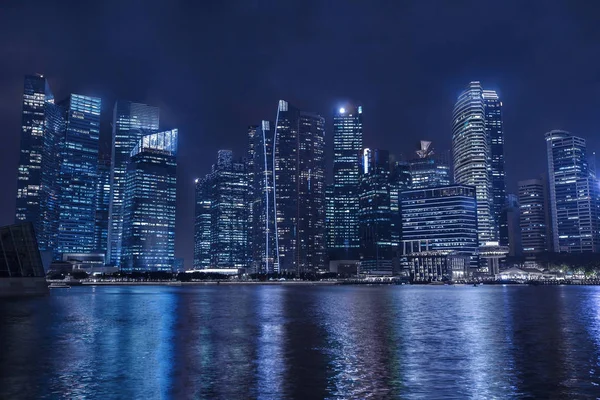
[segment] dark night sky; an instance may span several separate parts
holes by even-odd
[[[544,132],[560,127],[587,138],[590,149],[599,147],[597,128],[600,122],[600,26],[597,22],[600,5],[593,1],[507,1],[425,0],[403,1],[260,1],[244,0],[181,2],[164,0],[42,1],[3,0],[0,6],[0,183],[0,225],[13,223],[22,89],[25,73],[45,73],[58,99],[72,92],[102,97],[105,120],[109,121],[115,99],[121,98],[160,106],[162,128],[180,128],[177,255],[191,262],[193,242],[193,179],[208,172],[219,148],[231,148],[241,156],[246,144],[245,126],[275,116],[277,99],[285,99],[303,109],[320,112],[331,122],[331,111],[346,99],[363,103],[366,146],[385,148],[396,154],[410,154],[420,138],[432,139],[439,150],[451,148],[451,111],[457,94],[471,80],[481,80],[486,88],[498,90],[504,104],[506,171],[510,191],[515,190],[517,180],[534,177],[545,168]]]

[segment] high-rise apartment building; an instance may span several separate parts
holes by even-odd
[[[166,131],[143,136],[131,151],[129,164],[125,175],[123,239],[121,269],[127,271],[171,271],[174,265],[175,255],[176,181],[177,163],[177,129]]]
[[[248,239],[249,235],[248,216],[249,212],[248,205],[248,174],[246,170],[246,163],[242,160],[234,161],[232,152],[228,150],[219,150],[217,159],[217,163],[213,165],[212,172],[198,182],[196,197],[196,216],[195,237],[199,241],[196,245],[195,264],[200,268],[212,267],[217,268],[248,268]]]
[[[40,249],[44,250],[47,244],[42,234],[42,210],[40,206],[42,201],[43,169],[44,139],[48,128],[47,123],[49,110],[54,104],[54,98],[47,81],[43,75],[38,74],[25,76],[22,102],[22,112],[19,161],[17,177],[17,188],[16,211],[15,219],[16,223],[31,222],[36,232]]]
[[[600,252],[600,225],[599,194],[598,181],[594,178],[595,173],[590,171],[585,139],[575,136],[568,132],[559,130],[554,130],[545,134],[547,152],[551,219],[553,236],[552,240],[554,251],[561,252]]]
[[[432,142],[422,140],[420,143],[420,148],[416,151],[417,157],[409,161],[410,171],[412,178],[411,189],[419,189],[450,185],[451,181],[449,161],[434,152],[431,146]]]
[[[360,165],[360,155],[363,148],[363,139],[362,106],[345,106],[336,111],[333,118],[333,184],[329,198],[331,214],[328,219],[327,239],[328,255],[330,260],[351,260],[358,259],[359,255],[360,240],[358,218],[359,203]]]
[[[547,212],[546,188],[542,179],[531,179],[518,182],[518,195],[520,214],[520,219],[521,241],[523,254],[527,257],[535,256],[536,254],[548,251],[548,239],[547,234],[548,230],[547,223],[548,219]]]
[[[93,97],[73,94],[59,105],[65,110],[65,129],[60,139],[60,164],[58,176],[58,222],[54,252],[55,259],[60,259],[64,253],[92,253],[95,249],[95,235],[98,169],[99,138],[101,99]]]
[[[111,171],[110,184],[111,190],[109,210],[109,224],[107,261],[113,265],[118,266],[121,259],[122,235],[124,216],[123,212],[125,176],[130,159],[131,152],[142,137],[159,131],[159,109],[148,105],[126,101],[117,101],[113,110]]]
[[[460,94],[454,108],[453,117],[453,147],[454,179],[456,183],[476,187],[478,215],[479,242],[498,241],[507,241],[509,238],[500,238],[499,231],[501,212],[505,204],[506,195],[504,172],[502,105],[495,91],[484,90],[479,82],[474,81],[470,83],[468,88]]]

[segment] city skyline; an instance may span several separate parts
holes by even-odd
[[[61,7],[49,8],[37,2],[15,6],[2,14],[2,29],[8,36],[23,29],[14,22],[27,14],[31,29],[14,42],[1,44],[9,61],[0,74],[2,108],[0,114],[6,146],[1,150],[0,167],[5,171],[15,171],[17,166],[22,75],[38,71],[46,74],[57,98],[64,98],[71,92],[101,97],[104,115],[119,98],[160,107],[164,128],[179,127],[182,139],[178,185],[179,203],[183,212],[178,215],[178,252],[190,266],[193,238],[193,179],[208,173],[216,150],[228,148],[241,155],[245,148],[243,137],[247,125],[264,116],[272,117],[273,102],[283,97],[301,108],[315,110],[327,118],[326,134],[331,135],[331,113],[342,104],[359,101],[369,112],[364,121],[365,146],[386,149],[395,154],[409,155],[418,139],[432,140],[439,150],[450,149],[449,124],[452,106],[465,83],[478,79],[499,93],[504,103],[507,192],[516,193],[516,181],[536,177],[545,170],[545,151],[540,145],[544,132],[562,128],[587,139],[589,149],[598,149],[598,139],[593,136],[599,102],[588,85],[593,84],[595,52],[589,43],[600,34],[588,18],[595,13],[592,5],[576,9],[559,2],[540,2],[523,10],[519,1],[497,5],[470,3],[445,7],[433,16],[426,4],[394,7],[384,12],[371,5],[347,5],[342,12],[330,5],[315,4],[306,15],[291,5],[266,6],[261,4],[240,6],[243,12],[231,16],[225,6],[164,11],[154,3],[141,11],[148,23],[126,17],[133,7],[108,1],[85,11],[93,18],[88,24],[74,17],[82,9]],[[85,49],[73,37],[68,20],[96,44],[95,51],[72,62]],[[210,40],[203,40],[212,29],[225,29],[233,23],[248,33],[235,41],[227,35],[212,35]],[[1,196],[0,222],[12,223],[15,196]],[[291,63],[289,53],[312,46],[321,61],[313,64],[304,59]],[[259,27],[257,19],[272,20],[291,11],[300,17],[297,22]],[[211,59],[188,54],[178,42],[186,43],[188,32]],[[337,46],[342,51],[362,54],[356,64],[348,65],[330,51]],[[450,24],[445,16],[475,16],[473,25]],[[158,34],[150,28],[167,16],[171,33]],[[2,183],[9,192],[16,192],[16,178],[8,172]],[[60,47],[48,42],[42,34],[52,26]],[[117,19],[110,19],[111,32],[105,35],[109,10],[120,9]],[[400,18],[407,23],[390,31],[383,26]],[[411,57],[392,56],[388,63],[372,62],[396,53],[409,52]],[[110,115],[101,122],[104,137],[110,130]],[[550,24],[554,27],[541,38],[537,28]],[[335,31],[328,28],[333,23],[355,28]],[[191,15],[199,15],[203,23],[190,24]],[[186,28],[186,36],[176,32],[180,21]],[[119,45],[125,32],[129,35],[128,46]],[[307,32],[303,26],[313,26],[318,35]],[[31,11],[43,6],[46,15]],[[479,29],[484,29],[487,35],[473,35]],[[376,47],[363,38],[375,38]],[[578,99],[577,108],[566,99]],[[136,45],[144,51],[131,53]],[[410,20],[426,21],[416,26]],[[262,53],[263,44],[272,52]],[[217,56],[222,53],[231,54],[231,58]],[[485,28],[500,25],[505,29]],[[496,43],[490,47],[481,44]]]

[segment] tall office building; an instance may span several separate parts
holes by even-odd
[[[99,157],[98,164],[97,193],[96,219],[95,224],[95,252],[106,254],[107,250],[109,211],[111,188],[110,184],[111,168],[111,161],[109,153],[101,153]]]
[[[400,194],[402,214],[402,234],[404,253],[431,251],[452,251],[467,254],[471,259],[471,266],[477,266],[477,261],[475,255],[478,249],[478,237],[476,191],[474,187],[462,185],[451,185],[440,187],[421,189],[413,189],[404,191]]]
[[[301,111],[291,105],[286,101],[280,100],[275,124],[274,163],[274,194],[276,263],[279,270],[300,273],[314,270],[325,267],[325,162],[324,158],[325,140],[325,119],[316,114]]]
[[[547,223],[547,212],[546,189],[542,179],[531,179],[518,182],[518,197],[520,213],[520,220],[521,240],[523,253],[526,257],[530,257],[548,250]]]
[[[433,151],[432,142],[422,140],[420,143],[420,148],[416,151],[417,157],[409,161],[410,171],[412,178],[411,189],[418,189],[449,185],[451,182],[449,161],[445,159]]]
[[[264,120],[255,129],[249,129],[249,147],[248,158],[253,160],[251,164],[253,171],[248,174],[251,178],[250,201],[251,218],[252,222],[250,231],[252,247],[251,252],[251,267],[253,271],[264,273],[278,272],[279,268],[276,263],[275,216],[274,177],[273,173],[274,157],[273,148],[275,136],[275,126],[272,122]]]
[[[109,224],[107,261],[113,265],[118,266],[121,259],[122,235],[124,217],[123,210],[125,177],[130,158],[130,153],[143,136],[159,131],[159,108],[128,101],[117,101],[113,109],[111,172],[111,190],[109,210]]]
[[[336,111],[333,118],[333,184],[330,199],[330,208],[331,214],[328,220],[328,242],[329,260],[351,260],[358,259],[359,254],[360,240],[358,222],[358,215],[359,203],[358,194],[360,179],[360,154],[363,148],[362,107],[346,106]]]
[[[594,173],[590,172],[585,139],[575,136],[568,132],[559,130],[554,130],[545,134],[547,150],[550,202],[554,252],[596,252],[600,250],[600,226],[598,182],[594,177]]]
[[[492,91],[484,90],[479,82],[474,81],[470,83],[468,88],[460,94],[454,108],[453,115],[453,145],[454,179],[456,183],[475,187],[477,196],[479,242],[500,241],[499,233],[500,215],[505,203],[503,140],[501,103],[496,93]]]
[[[101,99],[72,93],[61,105],[65,111],[65,130],[60,141],[60,164],[58,178],[58,224],[56,244],[54,251],[54,259],[60,259],[64,253],[89,253],[95,251],[95,234],[97,194],[99,138]]]
[[[408,165],[394,162],[386,150],[368,149],[363,149],[363,155],[361,159],[361,178],[359,188],[359,210],[358,214],[360,246],[361,272],[370,274],[385,275],[392,275],[399,265],[398,254],[401,231],[401,225],[399,208],[399,194],[410,186],[410,175]]]
[[[131,151],[130,158],[125,177],[123,239],[121,269],[128,271],[171,271],[174,265],[175,255],[176,180],[177,164],[176,159],[178,130],[175,129],[143,136]]]
[[[483,90],[482,93],[485,109],[485,126],[490,142],[490,174],[492,205],[492,215],[498,235],[497,239],[502,247],[509,244],[508,230],[503,225],[507,224],[504,212],[507,198],[506,189],[504,161],[504,139],[502,113],[502,104],[496,92],[491,90]]]
[[[199,267],[209,266],[215,268],[248,268],[248,193],[249,195],[246,164],[243,160],[234,161],[232,152],[228,150],[219,150],[217,160],[211,171],[202,181],[198,182],[196,200],[196,238],[200,241],[194,246],[197,250],[195,264]]]
[[[16,223],[25,222],[31,222],[38,236],[40,249],[45,250],[46,244],[42,236],[42,215],[40,206],[42,194],[42,185],[44,142],[44,138],[47,130],[48,108],[53,106],[54,99],[46,78],[41,74],[25,76],[22,102],[22,113],[19,161],[17,176],[17,188],[16,211],[15,219]]]

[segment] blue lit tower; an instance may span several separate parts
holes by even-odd
[[[143,136],[159,131],[159,108],[148,105],[126,101],[117,101],[114,107],[113,118],[111,169],[111,190],[109,210],[108,247],[107,260],[113,265],[119,266],[121,256],[122,234],[124,217],[123,213],[125,177],[131,151]]]
[[[131,152],[125,180],[123,238],[121,269],[127,271],[172,271],[175,256],[176,179],[177,129],[142,136]]]
[[[483,90],[482,93],[485,109],[485,124],[486,130],[490,143],[490,176],[492,203],[492,215],[494,222],[498,240],[502,246],[507,246],[509,243],[508,223],[506,219],[505,207],[507,206],[506,199],[506,189],[504,161],[504,141],[502,111],[502,103],[495,91],[491,90]]]
[[[73,94],[61,104],[65,112],[65,130],[60,141],[60,165],[58,177],[58,224],[56,244],[54,251],[54,257],[58,259],[65,253],[89,253],[95,250],[95,231],[98,170],[99,138],[101,99],[93,97]]]
[[[483,95],[483,88],[479,82],[471,82],[468,88],[460,94],[454,108],[453,115],[453,142],[454,180],[458,184],[474,186],[476,190],[479,238],[480,243],[498,240],[498,231],[493,211],[493,199],[491,165],[491,143],[489,130],[486,126],[486,107]]]
[[[329,260],[349,260],[358,259],[360,243],[358,216],[359,203],[358,194],[360,179],[360,154],[363,148],[363,138],[362,107],[346,106],[338,109],[334,114],[333,119],[333,184],[329,200],[330,204],[331,215],[328,219],[328,242]]]
[[[107,250],[109,211],[111,188],[110,184],[111,166],[110,154],[105,152],[101,152],[98,162],[97,196],[95,231],[95,251],[101,253],[106,254]]]
[[[600,237],[598,181],[594,178],[595,174],[590,172],[585,139],[575,136],[568,132],[559,130],[554,130],[545,134],[548,166],[548,180],[553,239],[552,237],[554,252],[598,252],[600,248]]]
[[[275,177],[274,189],[275,199],[276,263],[279,269],[301,273],[325,267],[325,164],[324,155],[325,143],[324,118],[316,114],[301,111],[280,99],[277,113],[274,152],[274,164]]]
[[[241,160],[233,160],[233,153],[228,150],[219,150],[217,159],[217,163],[213,165],[212,172],[199,182],[197,189],[196,216],[196,237],[199,242],[195,244],[198,251],[196,265],[200,267],[210,266],[216,268],[248,268],[248,194],[248,185],[246,163]]]
[[[420,149],[416,151],[417,157],[409,161],[410,169],[410,173],[412,177],[411,189],[417,189],[448,185],[451,183],[450,173],[450,169],[448,161],[434,153],[432,146],[430,141],[420,140]]]
[[[53,106],[54,99],[46,78],[41,74],[25,76],[22,103],[22,113],[19,160],[17,183],[17,192],[15,222],[32,222],[38,236],[38,240],[41,250],[47,246],[41,235],[42,229],[42,222],[40,205],[42,194],[42,186],[44,139],[47,130],[46,123],[48,116],[48,108]]]

